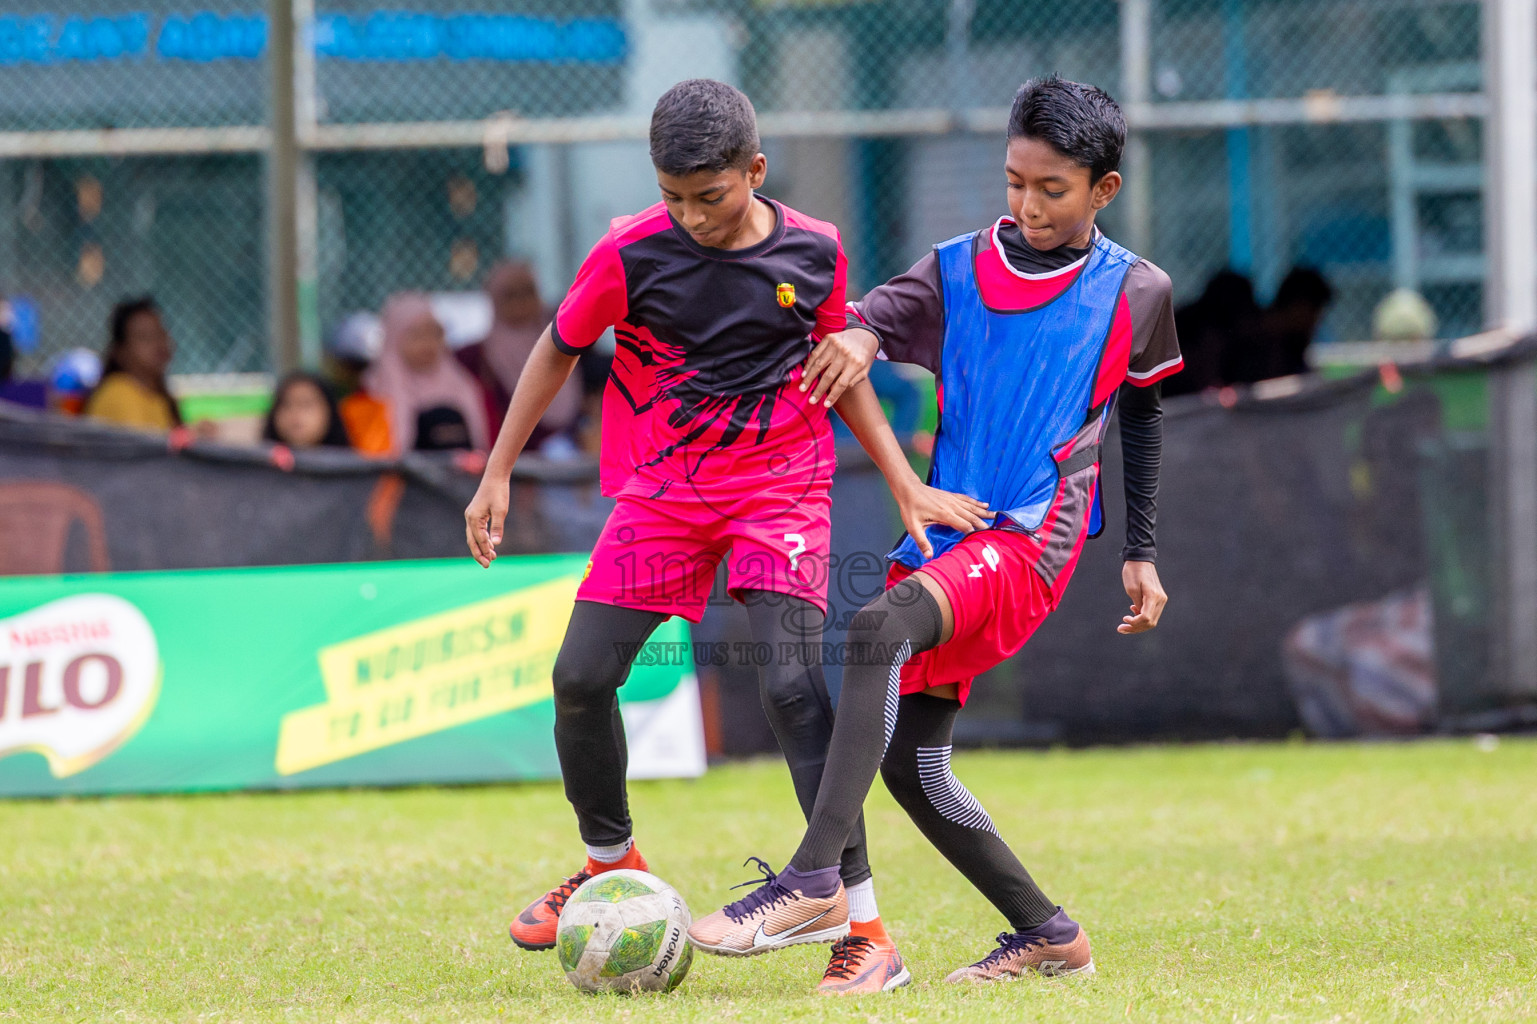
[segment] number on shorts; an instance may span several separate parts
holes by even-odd
[[[796,533],[786,533],[783,540],[792,546],[788,553],[789,565],[792,572],[797,569],[798,557],[806,551],[807,547],[803,535]]]

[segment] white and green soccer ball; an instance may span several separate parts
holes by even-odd
[[[560,965],[573,985],[584,991],[670,991],[681,982],[691,966],[693,951],[686,935],[692,919],[684,900],[671,886],[647,872],[619,868],[592,877],[571,895],[560,914],[556,945]]]

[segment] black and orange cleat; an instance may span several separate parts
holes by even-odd
[[[851,923],[851,933],[833,945],[831,959],[818,988],[824,995],[851,995],[891,991],[910,983],[911,976],[893,942],[877,919],[872,922]]]
[[[599,862],[589,858],[584,868],[532,902],[519,913],[509,927],[509,935],[515,944],[526,950],[545,950],[555,947],[560,913],[569,898],[581,885],[594,876],[611,870],[623,868],[645,871],[648,865],[633,845],[620,861],[609,863]]]

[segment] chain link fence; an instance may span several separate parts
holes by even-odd
[[[933,242],[988,222],[1002,211],[1001,139],[1010,97],[1023,78],[1051,71],[1103,85],[1125,103],[1135,132],[1125,168],[1131,186],[1104,216],[1106,230],[1166,268],[1185,302],[1225,265],[1251,276],[1262,301],[1295,264],[1321,269],[1337,295],[1321,330],[1326,341],[1369,338],[1373,306],[1394,287],[1415,287],[1431,302],[1446,338],[1477,329],[1484,321],[1481,22],[1477,0],[1085,0],[1053,5],[1001,0],[514,0],[467,10],[461,0],[413,0],[410,8],[294,0],[307,43],[298,55],[299,131],[311,191],[301,232],[314,299],[307,351],[353,311],[375,309],[393,290],[473,291],[496,259],[514,253],[534,260],[548,299],[555,300],[609,219],[655,201],[643,131],[654,97],[681,77],[713,76],[740,84],[759,106],[771,166],[768,192],[842,227],[856,291],[902,270]],[[108,308],[125,294],[153,293],[165,307],[181,373],[270,369],[265,293],[266,16],[232,0],[173,8],[146,0],[33,0],[33,6],[0,14],[0,290],[21,312],[22,370],[39,371],[63,349],[102,346]]]

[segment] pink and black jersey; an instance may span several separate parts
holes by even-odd
[[[795,382],[815,340],[844,326],[846,263],[836,227],[760,197],[776,211],[776,226],[766,240],[743,250],[719,250],[698,245],[660,203],[634,216],[616,219],[585,260],[554,321],[554,343],[563,352],[576,355],[613,327],[618,350],[605,395],[601,476],[603,493],[657,498],[678,492],[720,496],[783,490],[799,491],[830,479],[834,466],[831,433],[823,405],[808,405]]]

